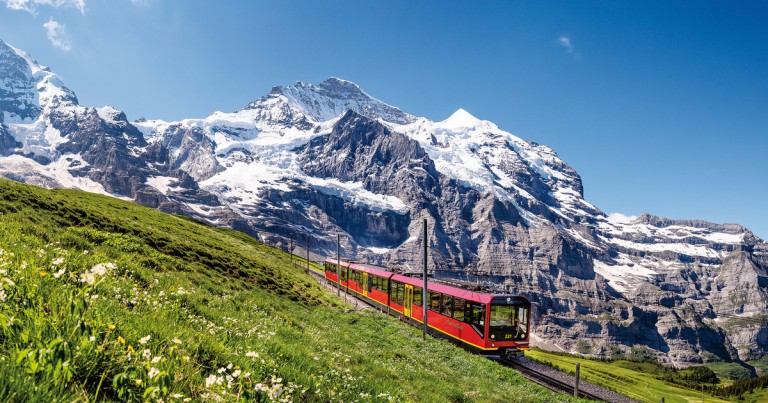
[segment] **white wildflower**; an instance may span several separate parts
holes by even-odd
[[[7,296],[4,289],[0,288],[0,301],[5,302],[7,297]]]
[[[232,376],[234,378],[236,378],[243,372],[239,369],[235,369],[237,370],[233,371]]]
[[[215,384],[217,380],[217,376],[213,374],[211,374],[211,375],[207,377],[205,381],[206,385],[206,387],[210,387],[214,385]]]
[[[149,349],[145,349],[142,351],[142,355],[145,359],[149,359],[152,355],[151,350]]]
[[[80,281],[86,283],[90,285],[94,284],[94,283],[96,279],[92,272],[86,272],[82,273],[80,277]]]
[[[278,384],[274,384],[267,392],[268,395],[270,399],[275,399],[281,395],[282,389],[282,385]]]
[[[60,257],[53,260],[52,265],[57,266],[62,264],[66,260],[62,257]]]
[[[157,363],[161,361],[162,360],[162,356],[157,356],[153,357],[151,362],[153,363]]]
[[[150,371],[148,372],[148,376],[151,380],[152,379],[157,376],[160,372],[157,368],[153,367],[151,367]]]
[[[110,268],[114,267],[114,265],[110,263],[104,264],[105,263],[101,263],[94,266],[89,271],[95,275],[101,276],[105,274],[108,268]]]
[[[176,337],[171,341],[176,344],[181,344],[182,342],[181,340]]]
[[[247,356],[245,357],[258,358],[259,356],[259,354],[255,352],[251,351],[250,351],[245,354]]]
[[[58,279],[59,278],[66,272],[66,268],[61,268],[61,269],[53,274],[54,277]]]
[[[150,334],[149,336],[148,334],[147,336],[140,338],[139,343],[142,344],[146,344],[151,338]]]

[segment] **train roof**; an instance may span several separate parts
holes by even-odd
[[[484,304],[490,302],[494,296],[491,295],[474,291],[466,290],[430,281],[428,283],[428,290],[450,295],[472,301],[479,302]],[[392,280],[398,281],[403,283],[421,287],[423,284],[423,279],[405,276],[396,273],[392,278]]]
[[[468,290],[432,281],[428,281],[428,290],[450,295],[472,301],[483,303],[506,301],[512,300],[522,302],[529,301],[524,296],[518,295],[492,294]],[[419,287],[423,287],[423,279],[419,278],[411,277],[391,272],[380,267],[356,262],[352,262],[341,260],[341,265],[347,267],[388,279]],[[328,258],[326,261],[334,264],[338,263],[336,259]]]

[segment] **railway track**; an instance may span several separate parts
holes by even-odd
[[[573,376],[530,360],[524,357],[507,360],[500,360],[501,363],[519,371],[525,378],[540,385],[548,388],[554,391],[573,396],[575,377]],[[614,403],[638,403],[637,401],[616,392],[608,390],[580,379],[579,386],[578,397],[584,398],[597,401],[602,401]]]
[[[515,369],[519,372],[527,379],[542,386],[546,387],[551,390],[573,396],[575,377],[567,376],[574,380],[569,383],[561,379],[557,379],[549,375],[532,368],[524,362],[517,359],[503,359],[499,361],[505,365]],[[608,401],[599,396],[589,392],[580,388],[578,392],[578,397],[599,401]]]

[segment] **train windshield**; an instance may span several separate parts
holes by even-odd
[[[490,316],[490,326],[489,331],[491,340],[502,341],[521,341],[526,340],[527,336],[529,316],[529,310],[527,306],[513,305],[491,305]]]

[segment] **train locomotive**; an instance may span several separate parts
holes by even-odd
[[[446,339],[472,352],[496,359],[522,355],[529,345],[531,303],[524,297],[517,295],[496,295],[471,291],[435,282],[428,281],[427,320],[429,334]],[[423,279],[409,277],[357,262],[339,261],[329,258],[324,265],[326,279],[337,287],[347,290],[356,297],[381,310],[390,313],[415,326],[423,326]]]

